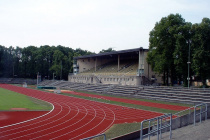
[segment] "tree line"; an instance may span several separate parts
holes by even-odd
[[[149,51],[147,57],[147,61],[152,67],[153,71],[163,75],[163,84],[166,85],[172,84],[176,81],[179,82],[183,81],[186,87],[189,79],[191,81],[192,79],[201,80],[205,86],[206,84],[206,79],[210,79],[210,18],[203,18],[201,23],[193,24],[185,21],[180,14],[170,14],[169,16],[163,17],[160,21],[156,23],[154,27],[150,33],[149,42]],[[36,78],[38,73],[43,77],[41,78],[52,79],[55,75],[55,79],[63,79],[67,80],[68,74],[73,72],[73,57],[92,54],[94,53],[86,50],[78,49],[74,49],[60,45],[55,47],[56,46],[49,46],[47,45],[38,47],[34,46],[29,46],[24,48],[16,47],[17,48],[11,47],[7,48],[0,45],[0,77],[34,78]],[[102,53],[114,51],[111,47],[106,50],[99,51]]]
[[[93,53],[89,51],[80,49],[80,48],[74,50],[74,49],[68,47],[62,46],[49,46],[47,45],[38,47],[34,46],[30,46],[23,48],[17,47],[15,48],[11,46],[12,47],[7,48],[3,46],[0,45],[0,77],[21,78],[32,78],[32,79],[36,78],[38,74],[42,76],[42,78],[49,79],[53,79],[53,75],[55,79],[62,79],[67,80],[68,76],[68,74],[73,72],[73,57],[84,55],[94,54]]]
[[[194,77],[194,79],[202,81],[203,85],[206,85],[206,79],[210,79],[210,22],[210,18],[203,18],[200,23],[193,24],[185,21],[180,14],[171,14],[166,17],[163,17],[160,21],[156,23],[154,29],[150,32],[149,45],[149,50],[147,58],[147,62],[152,65],[152,69],[158,73],[163,75],[163,81],[164,85],[169,85],[169,83],[173,84],[176,81],[180,82],[183,81],[185,86],[189,85],[188,84],[188,80],[191,81]]]

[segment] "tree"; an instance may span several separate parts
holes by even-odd
[[[63,66],[62,62],[64,57],[64,55],[61,51],[57,50],[56,50],[53,55],[53,64],[51,68],[49,69],[53,71],[54,71],[57,76],[60,76],[60,81],[62,78],[62,66],[63,68],[62,64]]]
[[[3,65],[4,61],[4,56],[3,58],[4,55],[5,47],[0,45],[0,76],[3,76],[4,71],[3,73],[4,67]]]
[[[188,65],[187,63],[191,57],[190,52],[190,46],[192,42],[191,39],[191,28],[192,24],[190,23],[186,23],[185,25],[181,26],[176,30],[178,30],[178,34],[176,36],[176,46],[173,55],[175,67],[176,73],[176,75],[179,81],[184,81],[184,86],[187,86],[188,70]]]
[[[196,74],[196,75],[200,76],[201,79],[204,86],[206,86],[206,79],[210,78],[210,72],[209,74],[210,68],[210,30],[210,19],[208,18],[203,18],[202,22],[199,24],[194,24],[192,27],[193,38],[192,39],[192,47],[193,55],[192,53],[193,58],[192,62],[192,66]]]
[[[148,55],[147,60],[154,70],[160,74],[163,74],[163,78],[164,84],[168,85],[169,81],[169,76],[171,80],[171,85],[176,77],[176,72],[175,68],[173,55],[176,47],[176,36],[179,32],[177,29],[181,26],[185,25],[185,20],[179,14],[173,15],[175,14],[171,14],[167,17],[163,17],[160,22],[157,22],[155,26],[151,32],[150,31],[150,35],[149,42],[150,42]]]
[[[104,50],[106,49],[101,49],[103,50],[98,53],[103,53],[115,51],[113,48],[107,48],[109,49]]]
[[[22,51],[22,65],[21,69],[22,69],[21,73],[22,73],[24,78],[35,78],[36,76],[36,57],[38,48],[34,46],[29,46],[25,48]]]

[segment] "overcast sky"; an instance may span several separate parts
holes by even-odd
[[[165,17],[172,13],[174,14],[178,13],[181,14],[185,21],[195,23],[200,23],[203,18],[206,17],[210,18],[210,0],[0,0],[0,44],[6,47],[13,46],[26,47],[30,45],[38,46],[45,45],[55,46],[60,45],[73,48],[74,49],[79,48],[97,53],[103,49],[107,49],[111,47],[117,50],[131,49],[141,47],[148,48],[149,44],[149,32],[153,29],[156,22],[160,21],[162,17]]]

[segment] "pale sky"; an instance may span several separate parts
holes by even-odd
[[[6,47],[13,46],[26,47],[30,45],[33,45],[38,47],[42,45],[48,45],[53,46],[61,45],[66,47],[70,47],[74,49],[79,48],[97,53],[103,49],[107,49],[111,47],[116,50],[131,49],[141,47],[148,48],[149,44],[149,32],[153,29],[156,22],[160,21],[162,17],[166,17],[170,14],[180,13],[186,22],[200,23],[204,17],[210,18],[210,0],[0,0],[0,44]]]

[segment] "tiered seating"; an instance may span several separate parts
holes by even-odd
[[[132,75],[136,75],[137,74],[138,64],[139,63],[134,63],[131,65],[123,71],[121,72],[126,73],[124,74],[128,76]]]
[[[10,83],[12,80],[12,78],[0,78],[0,83]]]
[[[84,90],[95,92],[99,93],[103,93],[107,91],[109,89],[110,85],[95,84],[88,84],[90,85],[86,85],[83,89]]]
[[[162,86],[154,87],[146,87],[127,86],[113,85],[93,84],[80,83],[76,83],[65,81],[45,81],[40,84],[40,85],[51,86],[53,85],[62,89],[79,90],[95,92],[100,93],[114,94],[123,95],[127,95],[132,96],[138,98],[144,98],[158,100],[171,101],[176,102],[189,103],[193,103],[195,104],[203,102],[208,103],[210,104],[210,89],[202,89],[194,88],[190,89],[186,88],[181,88],[161,87]]]
[[[100,93],[102,93],[108,90],[106,89],[109,89],[110,85],[96,84],[92,84],[78,83],[74,83],[66,81],[51,81],[47,80],[49,81],[44,81],[39,85],[50,86],[54,86],[59,87],[64,89],[79,90],[90,91]]]
[[[143,91],[142,89],[136,96],[141,98],[145,98],[159,100],[168,100],[176,102],[191,103],[199,103],[203,102],[210,103],[210,90],[195,89],[179,88],[171,88],[153,87],[145,87]]]
[[[111,94],[118,94],[131,95],[135,94],[140,91],[143,87],[128,86],[123,86],[118,85],[114,86],[111,90],[110,89],[108,93]]]
[[[45,80],[37,85],[41,86],[45,86],[55,81],[49,80]]]
[[[92,68],[92,69],[79,73],[82,75],[92,74],[97,75],[117,75],[115,76],[124,75],[136,75],[136,74],[138,67],[138,63],[134,63],[129,61],[127,61],[126,60],[121,62],[119,67],[119,71],[118,72],[118,67],[117,62],[112,62],[99,66],[96,68],[97,70],[95,71],[95,68]]]
[[[28,84],[36,84],[36,79],[31,79],[17,78],[0,78],[0,83],[15,84],[23,84],[25,82]]]

